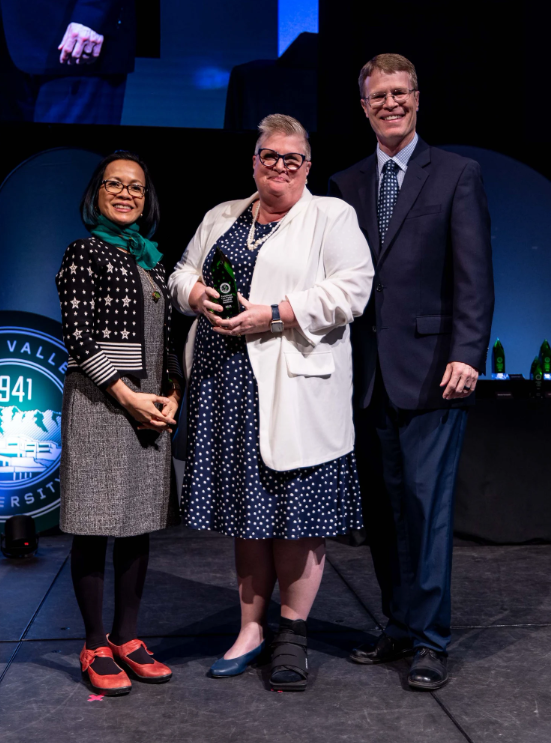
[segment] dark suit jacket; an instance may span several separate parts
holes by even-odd
[[[393,403],[403,409],[424,409],[448,407],[439,384],[449,361],[465,362],[484,373],[491,328],[494,300],[489,214],[479,166],[475,161],[431,147],[420,139],[409,162],[382,250],[379,244],[377,216],[377,159],[375,154],[332,177],[329,184],[329,194],[343,199],[354,207],[371,249],[376,272],[372,296],[364,314],[352,324],[356,404],[364,408],[370,403],[378,357],[386,389]]]
[[[135,43],[135,0],[0,0],[0,6],[6,41],[11,59],[21,71],[34,75],[78,76],[87,75],[125,74],[134,70]],[[101,54],[96,63],[89,65],[60,65],[58,48],[69,22],[75,22],[88,26],[105,37]]]

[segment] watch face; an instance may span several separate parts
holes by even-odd
[[[275,321],[272,321],[271,326],[271,331],[274,333],[282,333],[284,328],[284,326],[283,321],[279,320]]]

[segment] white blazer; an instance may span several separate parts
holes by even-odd
[[[308,467],[333,460],[354,450],[354,431],[352,417],[352,358],[348,323],[363,312],[370,295],[374,271],[369,248],[353,208],[340,199],[314,196],[306,188],[301,198],[283,219],[277,231],[260,248],[252,279],[249,301],[255,304],[272,305],[288,299],[298,320],[298,327],[284,330],[283,334],[262,333],[246,335],[248,353],[259,391],[260,452],[266,467],[279,471]],[[247,199],[222,203],[208,212],[168,281],[168,285],[174,305],[184,314],[194,314],[189,305],[190,292],[197,280],[203,281],[202,268],[205,259],[214,244],[259,195],[255,194]],[[190,377],[197,320],[189,333],[184,354],[185,377]]]

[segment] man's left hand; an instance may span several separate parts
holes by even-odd
[[[443,378],[439,386],[444,387],[443,398],[447,400],[458,399],[463,399],[469,396],[474,390],[478,381],[479,372],[469,365],[461,362],[448,362]]]
[[[240,303],[246,310],[230,320],[217,320],[217,327],[214,327],[214,331],[220,334],[235,336],[265,332],[269,330],[272,318],[272,311],[270,306],[266,305],[256,305],[251,303],[238,293],[238,298]]]

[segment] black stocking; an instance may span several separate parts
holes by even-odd
[[[86,636],[86,647],[92,650],[108,644],[104,630],[102,616],[105,563],[107,543],[107,537],[99,536],[75,535],[73,541],[71,556],[71,572],[76,597],[84,621]]]
[[[144,534],[133,537],[116,538],[113,557],[115,572],[115,613],[112,631],[109,638],[115,645],[122,645],[137,637],[137,621],[147,570],[149,555],[149,534]],[[152,659],[142,647],[129,655],[130,659],[140,663],[153,663]]]
[[[74,535],[71,556],[71,571],[75,595],[84,621],[86,637],[86,646],[90,651],[103,646],[108,646],[104,629],[102,615],[105,562],[107,543],[107,537],[83,535]],[[101,675],[115,674],[121,672],[110,658],[96,658],[92,664],[93,671]]]

